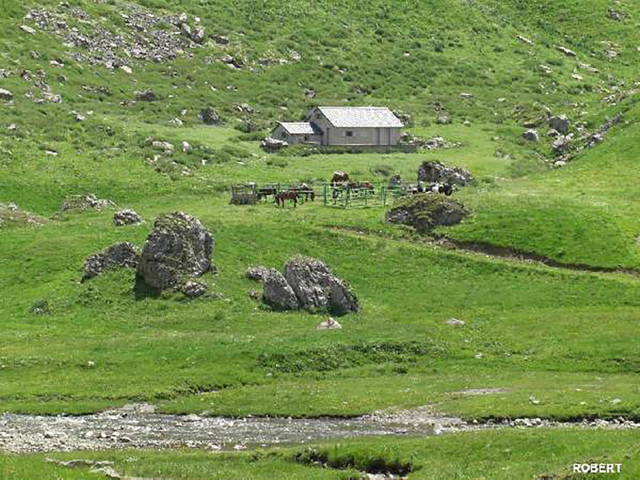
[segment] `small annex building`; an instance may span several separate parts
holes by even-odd
[[[270,135],[274,138],[292,144],[311,144],[327,146],[393,146],[399,143],[401,135],[401,130],[405,125],[386,107],[330,107],[316,107],[309,110],[304,122],[279,122]]]

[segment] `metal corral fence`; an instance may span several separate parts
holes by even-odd
[[[231,204],[238,205],[255,205],[261,202],[275,201],[276,196],[280,193],[295,190],[299,191],[297,200],[300,205],[318,196],[319,190],[323,192],[323,202],[324,206],[346,208],[384,206],[405,197],[410,193],[405,185],[399,185],[389,186],[381,184],[377,185],[367,182],[355,185],[324,183],[320,184],[306,183],[288,184],[278,183],[260,184],[254,183],[238,184],[231,187]],[[311,190],[314,195],[308,195]]]
[[[231,186],[231,198],[230,203],[236,205],[255,205],[262,201],[266,202],[270,200],[275,202],[275,197],[282,192],[290,191],[295,189],[299,190],[298,203],[304,203],[310,199],[310,191],[316,192],[312,184],[302,183],[293,184],[271,183],[260,184],[252,182],[250,183],[238,184]]]
[[[329,206],[345,208],[359,207],[386,206],[388,197],[388,187],[383,185],[355,186],[324,184],[324,205]]]

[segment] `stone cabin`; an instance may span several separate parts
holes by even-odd
[[[393,146],[398,144],[403,126],[402,122],[386,107],[316,107],[309,110],[304,122],[279,122],[270,135],[274,138],[285,141],[290,144],[311,144],[327,146]]]

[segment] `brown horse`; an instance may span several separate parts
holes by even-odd
[[[299,193],[298,189],[289,189],[291,190],[279,192],[275,195],[274,200],[277,206],[285,207],[285,201],[290,200],[293,202],[294,208],[298,205],[297,204]]]

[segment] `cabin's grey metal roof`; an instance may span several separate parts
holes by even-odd
[[[334,127],[349,128],[399,128],[404,126],[400,120],[386,107],[317,107],[326,117]]]
[[[307,122],[279,122],[283,127],[289,134],[313,135],[322,134],[321,130],[316,126],[311,123]]]

